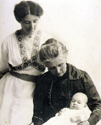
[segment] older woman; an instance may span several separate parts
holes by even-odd
[[[39,26],[40,19],[43,14],[43,10],[41,6],[37,3],[30,1],[22,1],[14,6],[14,13],[16,20],[20,23],[21,27],[22,28],[16,31],[5,39],[2,43],[1,48],[0,70],[0,76],[2,77],[0,80],[0,125],[27,125],[31,123],[31,121],[33,114],[33,99],[32,94],[34,90],[35,86],[34,80],[33,77],[37,76],[43,73],[44,69],[45,69],[38,59],[38,53],[41,42],[49,38],[49,36],[43,32],[41,30]]]
[[[86,121],[78,123],[78,125],[95,125],[101,118],[101,100],[99,95],[94,84],[93,83],[90,77],[86,72],[76,68],[76,67],[68,63],[67,62],[67,55],[68,51],[64,45],[58,41],[52,38],[50,39],[48,39],[41,47],[40,54],[40,58],[41,60],[45,65],[48,69],[48,72],[45,73],[39,77],[38,76],[35,92],[35,96],[34,100],[35,106],[35,114],[33,118],[33,120],[35,123],[35,125],[39,125],[39,123],[44,122],[45,122],[56,114],[61,109],[65,107],[69,107],[70,102],[73,95],[74,94],[78,92],[82,92],[86,94],[88,98],[88,106],[92,112],[90,118]]]

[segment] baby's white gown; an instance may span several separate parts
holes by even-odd
[[[77,125],[77,122],[71,122],[70,119],[71,118],[79,116],[81,120],[82,121],[83,121],[87,120],[90,116],[91,112],[89,108],[87,107],[84,108],[79,110],[76,110],[68,108],[63,108],[63,111],[61,115],[59,117],[58,112],[55,116],[55,117],[50,118],[48,121],[41,125]]]

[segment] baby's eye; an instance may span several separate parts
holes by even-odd
[[[75,102],[75,100],[72,100],[72,102]]]
[[[81,104],[81,102],[78,102],[78,104]]]

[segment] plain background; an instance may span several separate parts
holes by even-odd
[[[91,77],[101,97],[101,0],[33,0],[39,3],[43,8],[44,10],[44,14],[42,18],[41,19],[41,23],[42,29],[53,36],[54,37],[64,43],[69,51],[68,53],[67,60],[70,63],[74,65],[78,68],[86,71]],[[13,13],[14,6],[15,4],[20,2],[22,0],[0,0],[0,43],[2,42],[4,38],[14,32],[18,29],[20,29],[20,25],[19,24],[15,19]],[[100,125],[101,121],[97,124]]]

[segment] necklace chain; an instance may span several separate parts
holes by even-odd
[[[51,103],[51,95],[53,86],[53,82],[52,80],[51,86],[49,92],[49,103],[52,109],[53,108],[54,108]]]
[[[51,108],[55,108],[53,107],[51,101],[52,103],[52,93],[53,85],[54,81],[52,81],[51,86],[49,92],[49,103]],[[72,95],[71,92],[72,94],[71,89],[70,87],[69,93],[67,90],[66,92],[66,98],[67,96],[68,95],[70,101]],[[69,100],[68,102],[66,102],[67,107],[69,102]],[[67,99],[65,100],[67,101]],[[69,80],[68,81],[69,83]],[[68,94],[67,93],[68,92]]]

